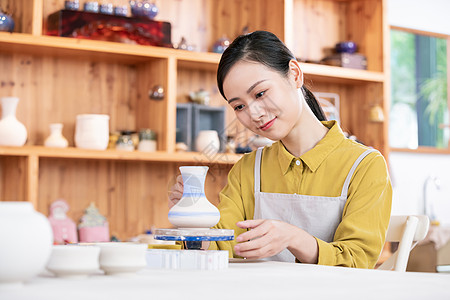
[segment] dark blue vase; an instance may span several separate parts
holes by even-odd
[[[335,49],[337,53],[355,53],[357,49],[357,44],[352,41],[345,41],[343,42],[338,43],[335,45]]]
[[[11,32],[13,32],[15,24],[13,18],[10,16],[4,13],[0,10],[0,31]]]

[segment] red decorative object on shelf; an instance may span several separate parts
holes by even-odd
[[[143,17],[129,17],[87,12],[83,11],[60,10],[48,16],[47,35],[69,37],[98,40],[135,44],[168,47],[172,48],[171,37],[171,24],[168,22],[156,21]]]

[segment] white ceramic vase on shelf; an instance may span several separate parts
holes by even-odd
[[[179,228],[210,228],[217,224],[220,219],[220,214],[218,209],[205,197],[204,186],[207,172],[209,168],[206,166],[185,166],[179,168],[183,179],[183,193],[182,197],[177,204],[172,207],[169,212],[168,217],[170,223]]]
[[[14,97],[1,97],[2,114],[2,118],[0,122],[0,146],[23,146],[27,139],[27,131],[25,127],[22,123],[17,120],[16,115],[16,108],[20,98]]]
[[[48,219],[43,215],[35,211],[31,203],[27,202],[19,201],[12,202],[0,201],[0,239],[1,243],[0,252],[0,285],[18,285],[31,278],[44,270],[46,264],[50,256],[53,242],[53,233]]]
[[[50,129],[51,132],[49,137],[47,137],[44,143],[45,146],[48,147],[60,148],[64,148],[68,147],[68,142],[66,138],[62,135],[63,124],[61,123],[53,123],[49,125]]]
[[[220,142],[218,134],[216,130],[203,130],[198,133],[198,134],[196,138],[195,145],[195,149],[197,152],[201,152],[207,154],[215,154],[219,151],[220,147]]]
[[[84,114],[80,115],[77,115],[76,119],[75,138],[75,143],[76,147],[85,149],[104,150],[107,148],[109,140],[109,116],[100,114]]]

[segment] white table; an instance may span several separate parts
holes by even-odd
[[[45,275],[38,276],[21,287],[0,288],[0,300],[28,299],[39,300],[65,299],[69,300],[94,299],[103,300],[120,299],[124,300],[147,299],[309,299],[397,299],[450,299],[450,274],[424,273],[399,273],[391,271],[369,270],[275,262],[249,262],[245,263],[230,263],[228,269],[216,271],[168,270],[156,270],[146,269],[131,277],[95,275],[82,279],[63,279]]]

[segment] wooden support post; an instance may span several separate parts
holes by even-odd
[[[39,157],[36,155],[30,155],[27,160],[26,189],[27,189],[26,194],[26,199],[27,201],[32,203],[35,209],[37,209],[38,199],[38,188],[39,166]]]
[[[43,0],[34,0],[33,3],[32,19],[31,30],[32,35],[37,36],[43,35],[42,34],[43,14]]]

